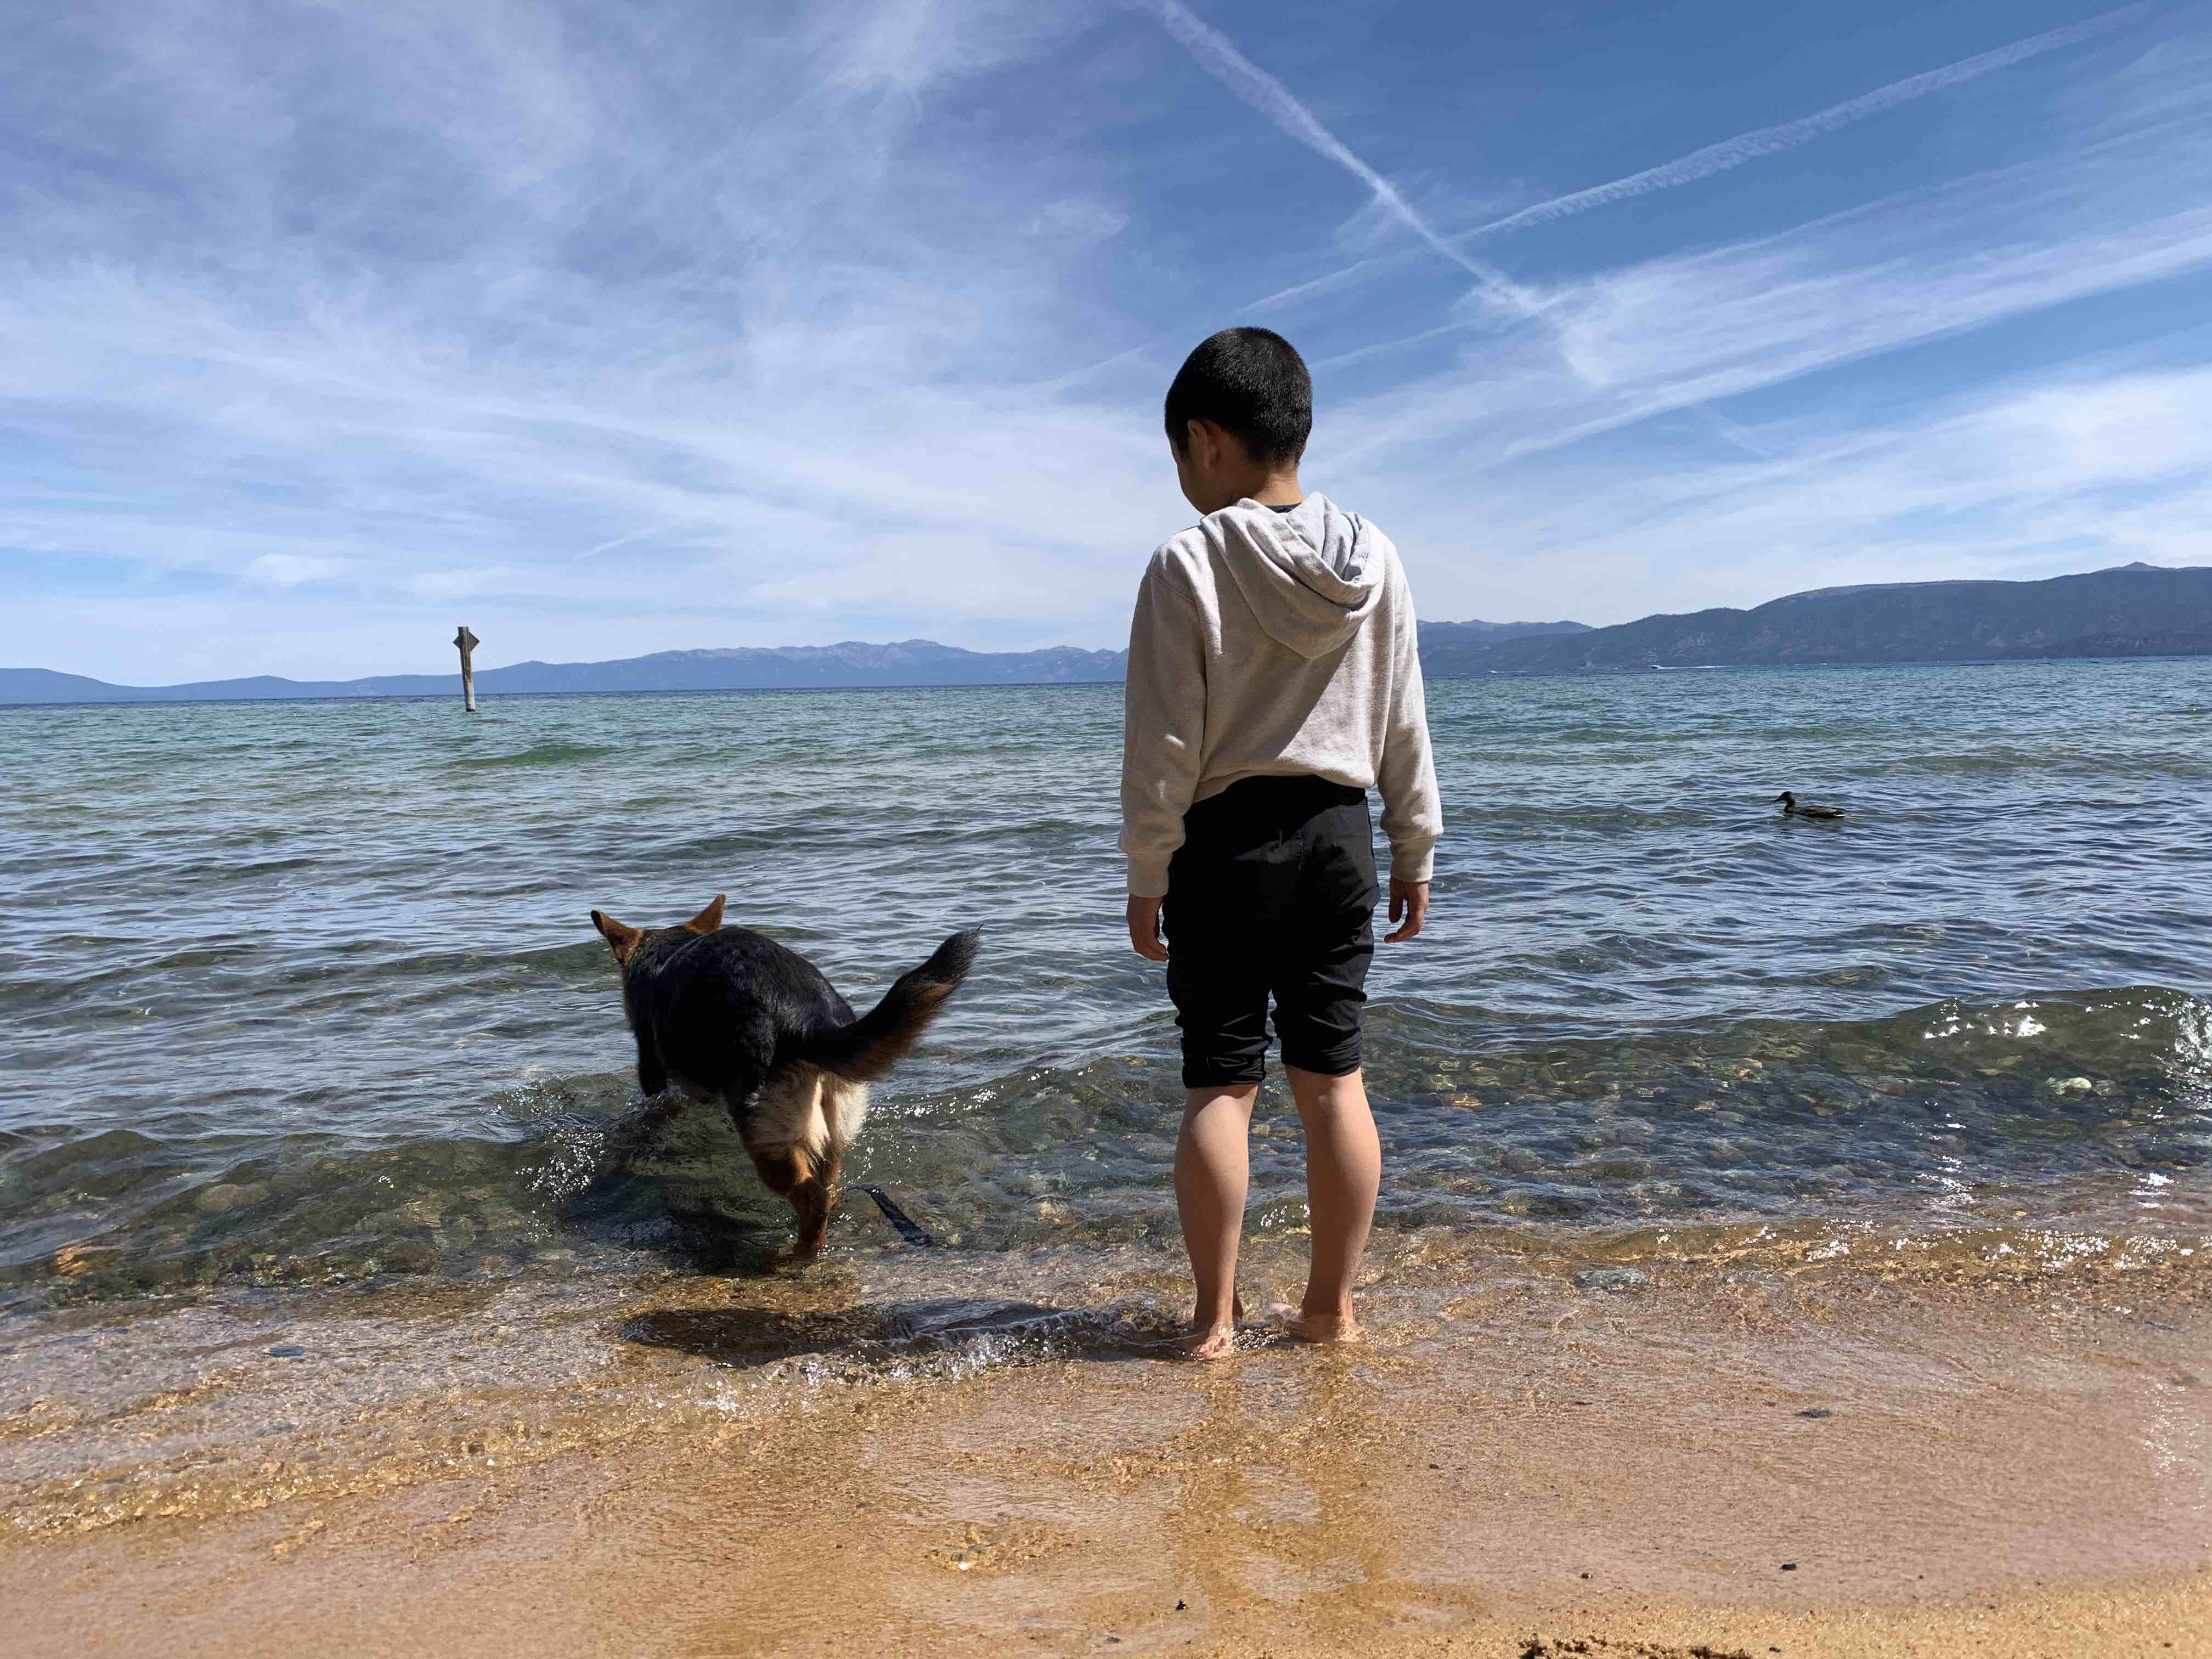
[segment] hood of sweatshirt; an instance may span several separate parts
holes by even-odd
[[[1308,659],[1321,658],[1348,643],[1375,609],[1382,593],[1385,562],[1377,556],[1379,538],[1363,520],[1316,493],[1288,512],[1279,512],[1247,498],[1212,515],[1206,522],[1206,532],[1263,629],[1274,640]]]

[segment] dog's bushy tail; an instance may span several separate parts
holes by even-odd
[[[967,930],[948,937],[927,962],[900,977],[876,1008],[852,1024],[813,1033],[799,1046],[799,1057],[854,1083],[872,1081],[884,1077],[921,1037],[948,996],[961,984],[973,963],[981,941],[980,930]]]

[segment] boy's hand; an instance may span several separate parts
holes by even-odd
[[[1162,897],[1131,896],[1127,900],[1127,918],[1132,947],[1140,955],[1150,961],[1164,962],[1170,957],[1168,949],[1161,936],[1159,922],[1163,903]]]
[[[1395,943],[1412,939],[1422,933],[1429,896],[1429,884],[1404,881],[1393,878],[1389,884],[1389,920],[1393,924],[1403,922],[1385,937],[1385,943]]]

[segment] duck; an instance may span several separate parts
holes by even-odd
[[[1792,792],[1785,791],[1775,798],[1771,804],[1782,805],[1784,817],[1795,816],[1809,818],[1828,820],[1839,819],[1846,815],[1841,808],[1816,805],[1801,805]]]

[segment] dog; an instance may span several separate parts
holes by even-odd
[[[844,1156],[866,1121],[868,1085],[884,1077],[909,1051],[968,973],[978,951],[980,932],[964,931],[947,938],[925,963],[902,975],[876,1007],[861,1018],[809,961],[759,933],[721,924],[726,896],[719,895],[692,920],[673,927],[639,930],[593,908],[590,921],[612,950],[622,971],[625,1011],[636,1042],[638,1083],[649,1097],[675,1085],[687,1099],[718,1103],[729,1111],[764,1186],[792,1204],[799,1224],[795,1255],[811,1258],[823,1249]]]

